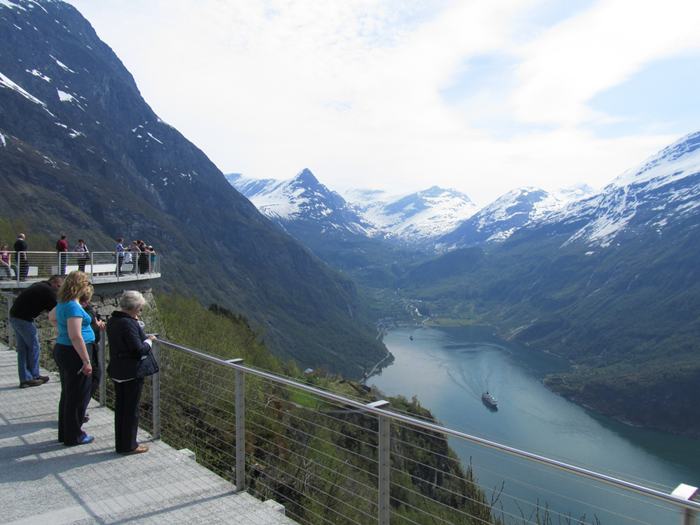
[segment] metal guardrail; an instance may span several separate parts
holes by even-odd
[[[0,288],[21,288],[39,280],[43,280],[53,275],[64,275],[75,270],[80,270],[86,272],[93,282],[125,281],[154,278],[160,276],[162,256],[158,254],[123,252],[124,253],[98,251],[85,253],[75,252],[55,252],[30,251],[26,252],[7,252],[8,261],[4,263],[0,258]]]
[[[289,516],[301,523],[345,523],[349,524],[430,523],[537,523],[680,523],[688,525],[696,524],[700,503],[691,499],[698,489],[681,484],[672,494],[471,435],[391,409],[386,400],[368,403],[245,365],[241,359],[223,359],[159,338],[153,346],[162,370],[152,378],[144,400],[144,422],[155,439],[162,439],[179,448],[193,448],[199,461],[235,483],[237,490],[246,490],[262,498],[270,497],[284,503]],[[477,498],[465,489],[481,488],[475,476],[451,466],[463,462],[441,448],[446,436],[550,469],[615,488],[625,494],[642,496],[663,505],[664,521],[652,521],[613,514],[608,521],[579,519],[537,503],[512,497],[519,508],[530,505],[532,510],[517,514],[496,505],[493,498]],[[101,406],[110,401],[105,375],[105,346],[103,338],[99,347],[102,378],[98,396]],[[416,467],[406,479],[405,466]],[[3,294],[8,302],[0,311],[9,310],[9,295]]]
[[[246,489],[246,479],[244,475],[246,460],[245,433],[243,429],[246,402],[244,397],[246,376],[263,379],[271,384],[287,387],[316,396],[320,399],[378,418],[378,461],[377,508],[376,521],[381,525],[388,524],[391,520],[392,501],[398,503],[392,495],[391,469],[391,427],[398,424],[440,435],[449,436],[554,469],[608,485],[624,491],[655,499],[676,509],[685,525],[695,523],[695,519],[700,511],[700,502],[689,500],[694,488],[682,484],[671,494],[611,476],[505,445],[452,429],[408,415],[391,411],[386,400],[368,404],[261,370],[244,365],[240,359],[224,360],[193,349],[160,339],[157,346],[161,349],[172,349],[209,363],[235,371],[235,392],[236,440],[235,449],[236,485],[239,490]],[[153,382],[153,419],[154,437],[160,438],[161,416],[159,411],[160,381]],[[518,515],[513,517],[520,524]],[[569,523],[577,523],[575,519]]]

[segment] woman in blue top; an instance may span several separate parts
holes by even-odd
[[[53,354],[59,369],[61,384],[61,395],[59,403],[58,426],[59,441],[68,446],[91,443],[95,438],[81,431],[86,409],[90,399],[92,366],[86,345],[95,341],[95,335],[90,325],[92,319],[79,303],[80,298],[91,299],[93,288],[86,273],[73,270],[65,279],[57,294],[58,303],[50,317],[55,322],[58,332]]]

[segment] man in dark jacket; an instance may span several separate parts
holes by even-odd
[[[66,270],[68,246],[68,242],[66,234],[61,234],[60,238],[56,244],[56,249],[59,256],[59,265],[60,269],[59,274],[63,276],[66,274]]]
[[[42,312],[51,310],[57,305],[56,294],[63,281],[62,277],[54,275],[47,281],[42,281],[34,284],[22,291],[15,300],[10,310],[9,321],[15,333],[20,388],[38,386],[45,383],[49,380],[49,376],[41,376],[39,372],[39,358],[40,348],[37,331],[34,321]]]
[[[14,251],[16,252],[17,262],[17,270],[19,279],[23,281],[27,278],[29,268],[28,263],[28,246],[23,233],[19,233],[17,239],[14,244]]]

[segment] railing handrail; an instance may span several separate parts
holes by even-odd
[[[700,502],[691,501],[647,487],[588,469],[529,452],[413,417],[362,403],[358,401],[271,373],[217,357],[163,339],[157,338],[159,343],[208,361],[311,393],[326,399],[354,407],[362,411],[405,423],[428,430],[452,436],[514,456],[607,484],[615,487],[654,498],[689,511],[700,512]]]
[[[9,254],[25,253],[30,254],[48,254],[55,255],[59,253],[76,254],[90,253],[101,254],[106,254],[125,253],[127,252],[132,253],[136,253],[126,249],[122,252],[118,252],[115,250],[88,250],[87,252],[75,251],[70,250],[63,252],[59,252],[58,250],[48,251],[42,251],[28,250],[19,252],[12,250],[7,250],[8,255]],[[139,253],[145,253],[144,251]]]

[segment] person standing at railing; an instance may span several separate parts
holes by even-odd
[[[56,243],[56,250],[58,255],[59,263],[59,274],[63,276],[66,274],[67,254],[69,245],[68,244],[67,236],[65,234],[61,234],[60,239]]]
[[[78,253],[78,271],[83,272],[85,271],[85,266],[89,259],[89,251],[87,245],[83,239],[79,239],[77,244],[73,250]]]
[[[14,331],[16,343],[20,388],[39,386],[47,382],[50,377],[40,375],[39,364],[40,345],[34,320],[44,311],[50,311],[57,305],[57,298],[56,291],[62,286],[63,278],[55,274],[49,280],[35,283],[21,292],[16,298],[10,310],[9,321]]]
[[[6,243],[5,244],[0,245],[0,280],[8,279],[12,278],[9,249]]]
[[[122,266],[124,262],[125,258],[125,248],[123,244],[124,240],[122,237],[116,239],[117,243],[115,249],[117,260],[117,273],[116,271],[117,276],[120,276],[122,271]]]
[[[130,253],[132,261],[132,272],[137,274],[139,266],[139,259],[141,251],[136,240],[133,240],[129,248]]]
[[[90,324],[92,320],[79,303],[80,299],[91,300],[93,288],[85,272],[73,271],[68,274],[57,294],[58,303],[50,315],[51,321],[55,323],[58,333],[53,352],[54,358],[58,366],[61,382],[61,391],[58,414],[58,439],[67,446],[71,446],[91,443],[95,439],[82,430],[86,408],[90,398],[92,367],[87,346],[95,341],[95,335]]]
[[[149,254],[149,272],[151,273],[156,272],[156,261],[157,255],[155,250],[151,244],[147,247]]]
[[[137,369],[140,361],[150,352],[155,336],[146,336],[139,322],[139,317],[146,302],[142,294],[137,291],[124,291],[119,302],[120,310],[114,312],[108,320],[106,330],[110,351],[110,358],[108,372],[114,384],[115,392],[115,451],[122,454],[137,454],[147,452],[148,446],[136,442],[139,414],[139,405],[144,379],[137,377]]]
[[[28,256],[27,258],[28,246],[24,233],[19,233],[14,244],[14,251],[16,252],[18,277],[20,281],[25,281],[27,277],[29,268],[28,263]]]
[[[140,274],[148,273],[149,260],[149,256],[145,242],[142,240],[138,240],[138,247],[140,251],[138,259],[138,270]]]

